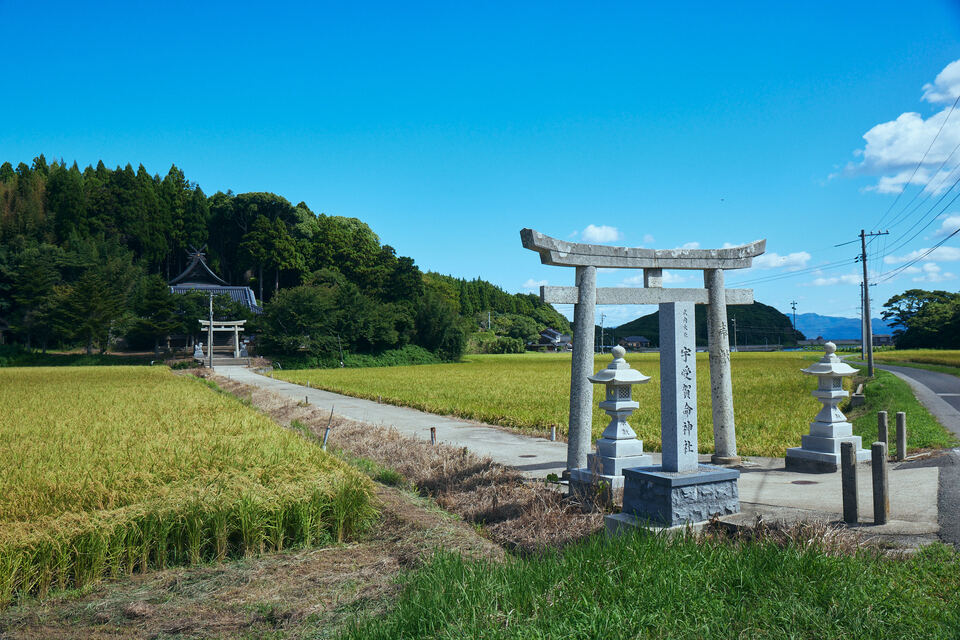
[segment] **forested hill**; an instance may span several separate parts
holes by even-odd
[[[732,342],[732,321],[736,319],[737,345],[755,345],[774,344],[791,345],[804,338],[803,334],[793,330],[790,319],[774,307],[756,302],[751,305],[732,305],[727,307],[728,319]],[[650,340],[653,346],[659,346],[659,313],[655,312],[617,327],[614,331],[616,339],[628,336],[644,336]],[[698,346],[707,346],[706,305],[695,305],[696,342]]]
[[[30,164],[0,164],[0,337],[29,345],[107,345],[120,337],[156,339],[172,332],[195,332],[197,311],[184,296],[170,296],[164,284],[185,268],[188,250],[204,248],[210,267],[232,285],[251,285],[265,313],[253,323],[268,337],[264,344],[281,353],[333,354],[333,348],[371,354],[415,344],[449,359],[461,352],[465,334],[477,329],[477,313],[525,314],[542,326],[567,327],[565,319],[534,296],[509,294],[486,282],[422,273],[411,257],[399,256],[361,220],[315,213],[303,202],[294,205],[278,194],[218,192],[208,196],[175,165],[162,177],[131,165],[109,169],[102,162],[84,169],[38,157]],[[222,301],[218,313],[234,314],[242,312]]]

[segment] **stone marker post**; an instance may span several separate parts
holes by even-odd
[[[664,303],[659,305],[660,340],[661,402],[662,468],[668,472],[688,472],[698,470],[696,359],[695,341],[693,329],[694,307],[693,303]]]
[[[663,446],[662,465],[624,469],[625,482],[622,514],[606,516],[607,531],[613,531],[625,525],[634,527],[645,523],[669,527],[702,522],[716,515],[728,515],[739,511],[738,470],[698,464],[695,329],[694,304],[687,302],[666,302],[659,305],[661,356],[661,435]]]
[[[711,457],[714,464],[739,464],[740,458],[737,454],[730,363],[730,349],[724,289],[724,274],[723,269],[704,270],[704,279],[709,298],[707,313],[708,325],[708,341],[715,454]]]

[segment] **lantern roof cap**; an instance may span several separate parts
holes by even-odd
[[[820,360],[809,367],[801,370],[804,374],[823,376],[848,376],[857,372],[858,370],[843,362],[839,357],[835,355],[836,345],[830,341],[824,344],[825,355]]]
[[[622,346],[617,346],[612,349],[613,361],[607,366],[588,378],[593,384],[608,384],[612,383],[629,384],[636,384],[648,382],[650,378],[639,371],[630,367],[624,358],[625,350]]]

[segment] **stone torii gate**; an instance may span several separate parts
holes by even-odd
[[[591,448],[592,386],[588,378],[593,372],[593,347],[595,332],[595,305],[628,304],[659,304],[681,302],[708,305],[709,356],[715,452],[711,460],[716,464],[731,464],[739,462],[736,446],[726,306],[734,304],[753,304],[752,289],[724,289],[724,270],[750,267],[753,258],[765,252],[765,240],[723,249],[681,249],[659,250],[566,242],[525,227],[520,233],[523,246],[540,254],[541,262],[548,265],[575,267],[575,287],[541,286],[541,300],[553,304],[574,304],[575,338],[573,342],[567,466],[568,470],[584,468]],[[596,288],[597,268],[643,269],[644,288]],[[662,269],[703,270],[705,288],[662,288]]]

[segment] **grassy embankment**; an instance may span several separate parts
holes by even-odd
[[[798,542],[781,546],[770,541],[735,544],[725,541],[696,542],[692,539],[643,535],[606,540],[600,536],[557,553],[510,559],[504,564],[465,560],[450,554],[438,554],[428,566],[409,575],[397,605],[384,617],[364,619],[342,637],[369,640],[411,638],[820,638],[955,638],[960,625],[960,555],[944,545],[929,546],[908,558],[887,558],[869,551],[850,556]]]
[[[0,368],[0,516],[0,605],[25,594],[45,595],[49,590],[83,586],[104,576],[115,576],[178,564],[209,561],[344,539],[363,529],[374,516],[369,481],[354,470],[226,394],[215,393],[196,380],[174,376],[167,368]]]
[[[960,350],[914,349],[916,350],[895,350],[874,352],[874,360],[879,363],[920,368],[952,375],[960,376]]]
[[[570,354],[469,355],[463,363],[371,369],[328,369],[273,372],[277,378],[355,396],[374,399],[440,414],[455,415],[542,435],[554,424],[565,435],[568,412]],[[732,368],[738,450],[741,455],[783,456],[787,447],[798,446],[821,405],[810,393],[816,386],[816,378],[799,373],[823,353],[733,353]],[[647,384],[634,386],[634,398],[642,405],[629,421],[648,450],[660,450],[659,354],[627,354],[628,361],[651,379]],[[892,377],[879,377],[886,392],[870,410],[907,411],[912,425],[932,421],[927,412],[915,401],[906,384]],[[699,450],[704,453],[713,451],[709,369],[706,353],[697,355]],[[911,428],[908,432],[910,448],[943,447],[954,441],[935,421],[930,429]],[[597,405],[602,391],[594,386],[593,434],[597,438],[610,419]],[[863,416],[856,431],[869,443],[876,437],[876,423]],[[595,369],[608,365],[610,355],[596,357]]]

